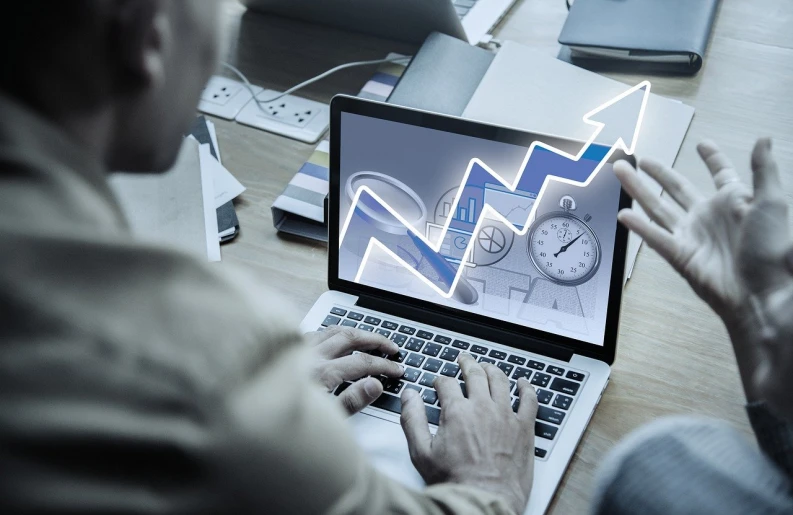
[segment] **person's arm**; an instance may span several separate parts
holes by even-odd
[[[790,397],[790,342],[793,338],[793,246],[789,233],[788,210],[776,164],[771,154],[771,140],[759,140],[755,146],[751,161],[754,190],[743,184],[730,161],[713,143],[705,142],[698,146],[698,152],[712,174],[717,191],[710,197],[703,196],[682,174],[649,160],[642,160],[639,166],[666,189],[668,197],[659,197],[651,192],[627,162],[615,163],[615,173],[629,194],[643,207],[655,224],[649,222],[630,208],[619,213],[620,221],[641,236],[687,280],[697,294],[710,305],[722,319],[730,336],[748,404],[747,410],[760,446],[768,456],[790,475],[793,468],[793,432],[787,419],[793,416],[793,402]],[[766,403],[766,399],[774,406],[774,411]]]
[[[793,478],[793,425],[776,415],[764,401],[748,403],[746,407],[748,416],[759,445],[763,452],[781,469],[790,477]]]

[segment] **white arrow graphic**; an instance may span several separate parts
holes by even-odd
[[[478,158],[473,158],[469,163],[453,201],[449,213],[457,213],[457,207],[474,165],[478,165],[491,175],[493,179],[512,192],[516,191],[533,151],[538,147],[554,153],[572,161],[579,161],[603,130],[607,123],[594,120],[595,115],[607,113],[613,117],[615,112],[619,113],[619,109],[609,109],[635,94],[642,96],[638,113],[631,113],[635,120],[634,130],[627,136],[629,143],[620,135],[617,140],[587,178],[582,182],[551,175],[546,176],[525,223],[521,228],[516,227],[489,204],[485,202],[453,280],[444,290],[427,278],[374,237],[370,239],[354,280],[359,283],[374,246],[379,248],[444,298],[449,298],[453,295],[464,269],[463,263],[467,262],[477,235],[487,218],[499,220],[518,235],[526,234],[535,217],[535,213],[548,185],[552,181],[579,187],[586,187],[609,160],[615,151],[620,149],[629,155],[633,154],[640,131],[651,87],[650,81],[643,81],[584,115],[583,122],[595,127],[593,134],[577,153],[573,155],[538,141],[532,142],[512,184],[508,183]],[[340,235],[340,248],[343,243],[353,215],[359,204],[361,195],[366,194],[378,203],[402,224],[411,233],[430,248],[433,252],[438,253],[452,221],[452,216],[448,217],[436,242],[429,242],[422,232],[418,231],[403,217],[367,186],[360,186],[355,194]]]

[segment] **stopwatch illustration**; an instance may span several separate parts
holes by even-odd
[[[596,273],[601,261],[601,246],[596,234],[588,224],[592,216],[586,215],[582,218],[572,213],[576,208],[575,199],[566,195],[560,199],[561,210],[548,213],[536,219],[530,231],[528,241],[528,253],[533,263],[541,274],[557,284],[571,286],[580,285],[590,280]]]

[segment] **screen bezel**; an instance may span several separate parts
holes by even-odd
[[[626,258],[628,230],[617,222],[605,332],[602,346],[470,312],[444,306],[338,278],[340,198],[341,193],[340,174],[341,114],[348,113],[521,146],[528,148],[532,141],[540,140],[568,153],[577,154],[584,142],[509,128],[343,95],[337,95],[331,101],[328,217],[328,289],[359,296],[363,295],[397,303],[406,304],[431,312],[493,328],[501,332],[505,331],[529,338],[541,344],[548,344],[567,349],[573,353],[590,357],[612,364],[615,356]],[[610,164],[623,158],[635,166],[635,159],[621,151],[615,151],[609,160]],[[632,200],[622,188],[619,203],[619,209],[630,207]]]

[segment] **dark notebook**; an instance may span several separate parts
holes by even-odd
[[[560,53],[560,58],[589,68],[602,67],[634,71],[659,71],[695,74],[701,67],[719,0],[577,0],[573,4],[558,41],[567,48]]]

